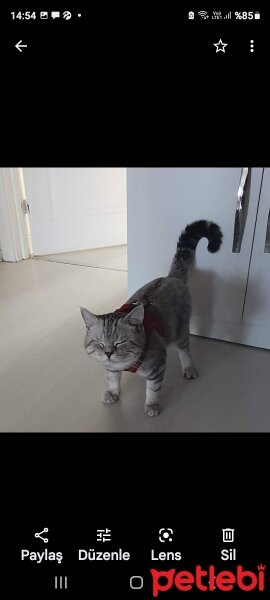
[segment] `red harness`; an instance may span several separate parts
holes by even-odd
[[[163,328],[161,322],[158,318],[155,313],[150,310],[147,304],[144,308],[144,319],[143,323],[147,340],[147,342],[150,335],[153,331],[157,331],[163,337]],[[145,357],[147,347],[147,343],[141,355],[132,366],[124,370],[132,373],[136,373],[136,372],[141,366]],[[137,303],[136,302],[131,304],[125,304],[114,312],[118,313],[128,313],[136,307]]]

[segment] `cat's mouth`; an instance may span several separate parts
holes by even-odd
[[[129,361],[131,360],[126,357],[121,357],[113,355],[110,357],[103,357],[105,358],[105,362],[108,366],[110,364],[114,364],[114,365],[121,362],[122,363],[131,362]]]
[[[115,362],[115,357],[113,355],[109,356],[104,355],[103,358],[106,362],[106,363],[110,363]]]

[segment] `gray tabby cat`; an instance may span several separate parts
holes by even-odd
[[[104,403],[113,403],[119,401],[121,375],[123,371],[136,372],[146,379],[146,390],[145,413],[150,416],[156,416],[159,412],[158,404],[160,391],[165,372],[166,356],[166,347],[173,342],[178,350],[181,363],[183,376],[189,379],[197,378],[197,372],[193,364],[189,344],[189,323],[191,312],[191,299],[187,284],[187,274],[195,259],[195,250],[200,239],[204,237],[208,239],[208,250],[213,253],[219,250],[222,240],[222,232],[217,224],[204,220],[200,220],[188,225],[179,238],[175,255],[168,276],[156,279],[140,288],[122,307],[111,313],[102,315],[95,315],[84,308],[80,309],[86,325],[85,347],[88,354],[103,364],[107,372],[108,388],[103,397]]]

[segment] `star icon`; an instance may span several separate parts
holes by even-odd
[[[225,48],[228,44],[227,43],[223,43],[221,39],[220,39],[218,43],[216,43],[212,44],[216,47],[216,53],[220,51],[223,51],[221,52],[225,53]]]

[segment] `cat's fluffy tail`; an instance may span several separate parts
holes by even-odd
[[[176,251],[168,276],[179,278],[186,281],[189,268],[193,265],[195,257],[195,253],[197,245],[201,238],[206,237],[209,243],[207,247],[209,252],[214,253],[218,251],[222,242],[223,235],[219,226],[211,221],[203,220],[199,220],[187,225],[185,229],[181,234],[178,241]]]

